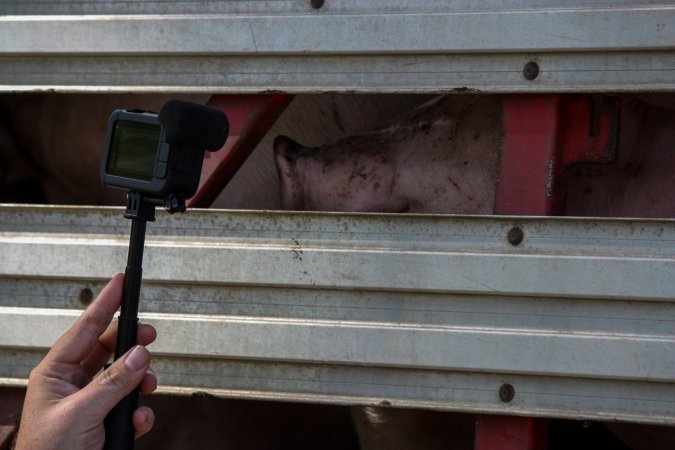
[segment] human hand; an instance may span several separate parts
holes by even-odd
[[[130,393],[140,384],[141,393],[150,393],[156,389],[157,384],[155,375],[150,369],[150,354],[145,347],[156,339],[156,330],[151,325],[139,325],[137,337],[138,344],[104,371],[98,373],[114,351],[118,322],[110,323],[121,302],[124,274],[117,274],[72,326],[58,340],[44,358],[31,372],[15,449],[20,450],[38,450],[53,449],[86,450],[103,448],[105,437],[103,421],[110,410],[123,398]],[[154,413],[150,408],[142,406],[134,411],[132,419],[137,437],[149,431],[154,423]]]

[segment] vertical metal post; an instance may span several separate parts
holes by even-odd
[[[559,117],[561,100],[559,95],[538,95],[534,96],[506,96],[504,100],[504,110],[503,123],[505,136],[500,165],[500,175],[495,198],[494,213],[508,215],[543,215],[562,214],[564,210],[564,198],[559,176],[562,168],[562,157],[559,142]],[[474,450],[544,450],[547,446],[547,420],[513,416],[479,415],[476,419]],[[514,385],[516,402],[518,388]]]
[[[563,162],[559,142],[559,121],[561,100],[559,95],[543,95],[521,96],[505,96],[503,118],[504,134],[504,146],[501,157],[499,181],[495,198],[494,213],[508,215],[552,215],[564,213],[564,197],[560,177]]]
[[[616,156],[619,115],[619,100],[608,98],[600,100],[582,96],[542,95],[511,95],[504,98],[503,124],[504,128],[504,146],[501,157],[499,181],[495,198],[494,213],[506,215],[564,215],[566,206],[567,168],[573,164],[581,162],[609,162]],[[544,450],[547,445],[547,420],[525,417],[481,415],[476,419],[475,450]],[[526,231],[519,230],[516,236],[509,235],[509,241],[515,246],[527,239]],[[513,386],[511,395],[501,398],[504,402],[518,401],[518,386]]]

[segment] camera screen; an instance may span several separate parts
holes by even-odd
[[[153,179],[161,129],[160,125],[120,120],[115,123],[107,167],[107,172],[112,175],[140,180],[149,181]]]

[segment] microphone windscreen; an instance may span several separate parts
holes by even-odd
[[[172,145],[178,145],[213,151],[220,149],[224,144],[228,136],[229,124],[226,114],[217,109],[194,103],[177,100],[170,100],[161,109],[158,116],[159,123],[165,128],[165,136],[166,142]]]

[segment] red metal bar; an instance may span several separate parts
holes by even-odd
[[[272,94],[268,95],[216,95],[209,100],[208,105],[223,110],[227,114],[230,124],[230,134],[223,148],[216,152],[206,152],[198,191],[186,204],[191,207],[209,207],[233,176],[276,120],[293,98],[293,96],[284,94]]]
[[[535,419],[511,416],[483,415],[476,418],[476,431],[475,450],[545,450],[547,446],[547,421],[543,419]]]
[[[556,183],[561,166],[560,150],[558,134],[560,103],[560,95],[543,95],[541,96],[507,96],[504,100],[503,125],[505,134],[500,166],[500,175],[495,198],[495,214],[549,215],[559,213],[563,205],[560,204]]]
[[[559,141],[559,117],[561,100],[559,94],[538,96],[506,96],[504,100],[503,124],[505,136],[500,165],[500,176],[495,197],[495,214],[536,215],[548,215],[561,212],[563,208],[562,200],[558,194],[558,177],[562,165]],[[479,415],[476,420],[474,448],[478,450],[544,450],[547,445],[547,424],[545,420],[522,417]]]
[[[581,162],[609,162],[615,157],[618,139],[619,105],[617,100],[605,99],[601,100],[580,96],[542,95],[505,96],[503,111],[504,143],[500,164],[500,175],[495,197],[494,214],[515,215],[562,215],[565,211],[566,172],[570,165]],[[476,418],[475,450],[544,450],[547,445],[547,419],[483,415]],[[515,386],[515,401],[519,387]]]

